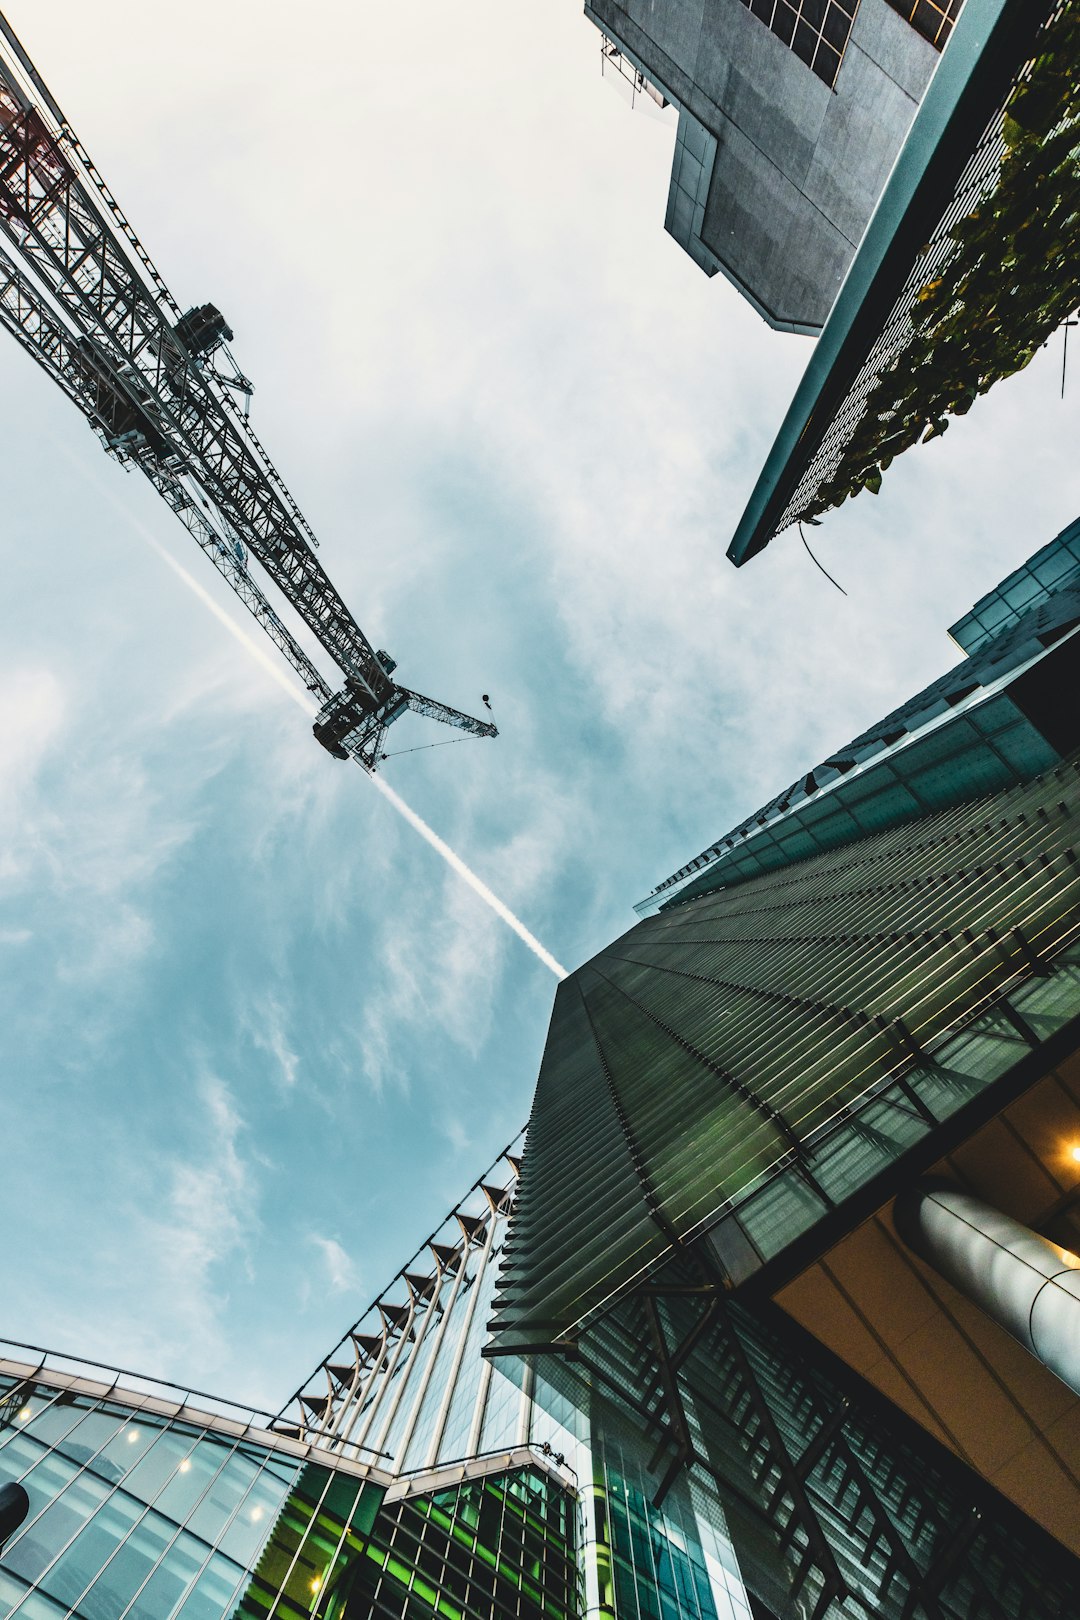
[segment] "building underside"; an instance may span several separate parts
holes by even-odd
[[[1075,63],[1080,36],[1080,9],[1074,0],[966,0],[938,70],[932,77],[726,554],[738,567],[799,521],[813,521],[863,491],[876,492],[895,457],[946,431],[951,418],[966,414],[989,389],[1025,366],[1080,306],[1080,281],[1076,273],[1080,227],[1075,191],[1078,139]]]

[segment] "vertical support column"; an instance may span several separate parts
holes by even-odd
[[[910,1248],[976,1304],[1074,1391],[1080,1394],[1080,1257],[1058,1246],[974,1196],[944,1182],[927,1182],[900,1195],[895,1204],[896,1227]]]

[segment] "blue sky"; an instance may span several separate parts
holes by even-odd
[[[768,331],[722,280],[707,281],[661,230],[675,126],[629,110],[600,78],[599,38],[572,2],[540,15],[475,0],[466,8],[304,6],[189,0],[181,26],[141,3],[6,0],[10,18],[182,303],[218,302],[236,331],[235,353],[256,384],[255,425],[322,539],[322,559],[373,641],[396,655],[404,682],[467,709],[491,692],[501,738],[401,757],[387,773],[393,783],[570,968],[628,925],[633,901],[722,829],[948,664],[947,622],[1080,511],[1075,441],[1080,382],[1059,401],[1060,352],[1050,353],[814,535],[849,597],[834,591],[789,538],[737,573],[722,555],[810,347]],[[525,1120],[555,981],[364,782],[315,746],[303,717],[146,544],[147,529],[227,604],[227,594],[151,490],[110,463],[72,408],[10,341],[0,344],[0,425],[5,485],[0,612],[0,1034],[9,1145],[0,1197],[9,1260],[3,1333],[278,1405]],[[418,721],[394,746],[428,740]]]

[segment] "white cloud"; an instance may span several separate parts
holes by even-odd
[[[61,731],[67,707],[67,697],[61,680],[50,669],[16,668],[0,673],[0,807],[10,805],[31,788],[41,765]]]
[[[170,1167],[170,1183],[157,1229],[162,1245],[165,1272],[195,1297],[199,1310],[211,1270],[240,1247],[252,1226],[253,1185],[249,1167],[237,1147],[244,1126],[226,1084],[209,1076],[200,1087],[207,1118],[204,1152],[195,1160],[175,1160]]]
[[[462,1119],[452,1114],[445,1117],[441,1123],[442,1132],[455,1155],[459,1157],[465,1153],[472,1145],[472,1139],[469,1130]]]
[[[149,904],[154,885],[192,836],[194,822],[183,806],[187,791],[168,803],[166,786],[149,761],[160,734],[132,707],[126,716],[129,724],[119,731],[97,711],[88,696],[47,668],[16,667],[0,672],[0,891],[18,916],[17,941],[26,942],[32,935],[47,942],[60,984],[114,983],[117,987],[144,960],[156,937]],[[201,775],[197,766],[188,773],[193,781]]]
[[[39,775],[61,737],[67,706],[67,696],[59,678],[50,670],[18,667],[0,673],[0,883],[8,887],[18,883],[44,853],[51,819],[39,797]]]
[[[96,906],[96,921],[91,925],[88,915],[76,938],[58,958],[56,970],[59,983],[71,985],[87,985],[105,983],[115,986],[123,982],[127,974],[145,958],[154,941],[154,927],[149,917],[126,902],[112,900]]]
[[[253,1375],[236,1382],[233,1358],[242,1348],[232,1342],[228,1324],[231,1299],[250,1281],[252,1249],[260,1232],[261,1163],[230,1087],[212,1072],[197,1079],[184,1100],[184,1148],[167,1148],[159,1138],[145,1139],[146,1121],[137,1084],[132,1087],[131,1124],[118,1117],[93,1133],[95,1175],[99,1185],[99,1200],[88,1204],[82,1188],[66,1186],[58,1190],[58,1228],[75,1232],[69,1249],[85,1279],[52,1265],[42,1268],[51,1287],[45,1300],[30,1294],[32,1310],[48,1319],[47,1343],[154,1374],[253,1395]],[[88,1298],[80,1286],[80,1280],[89,1282]]]
[[[153,1156],[153,1183],[160,1189],[148,1215],[129,1212],[133,1227],[126,1246],[140,1252],[140,1324],[128,1323],[122,1333],[136,1332],[147,1342],[148,1365],[181,1367],[195,1357],[206,1366],[226,1352],[221,1330],[237,1271],[247,1270],[249,1248],[260,1228],[258,1168],[245,1144],[246,1127],[228,1085],[210,1073],[197,1086],[196,1147],[187,1155]]]
[[[300,1068],[300,1058],[290,1043],[286,1019],[286,1010],[280,999],[270,992],[260,996],[245,1018],[252,1042],[256,1049],[266,1054],[274,1061],[276,1083],[287,1092],[296,1085]]]
[[[360,1285],[360,1275],[357,1265],[340,1242],[333,1238],[310,1234],[310,1241],[319,1251],[323,1264],[326,1284],[332,1293],[356,1292]]]

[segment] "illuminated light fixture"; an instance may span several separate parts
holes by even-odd
[[[17,1418],[19,1422],[24,1423],[28,1421],[33,1414],[32,1409],[29,1405],[25,1405],[18,1411]]]
[[[251,1509],[250,1515],[251,1521],[258,1521],[263,1515],[264,1509],[260,1506],[256,1506]]]
[[[138,1440],[139,1436],[139,1431],[136,1429],[130,1429],[127,1437],[130,1444]]]
[[[1070,1156],[1073,1161],[1080,1163],[1080,1143],[1079,1143],[1072,1146],[1070,1150]]]
[[[191,1458],[184,1458],[179,1465],[179,1472],[184,1473],[188,1472],[191,1467]]]
[[[321,1586],[321,1577],[314,1577],[310,1583],[312,1592],[318,1592]]]

